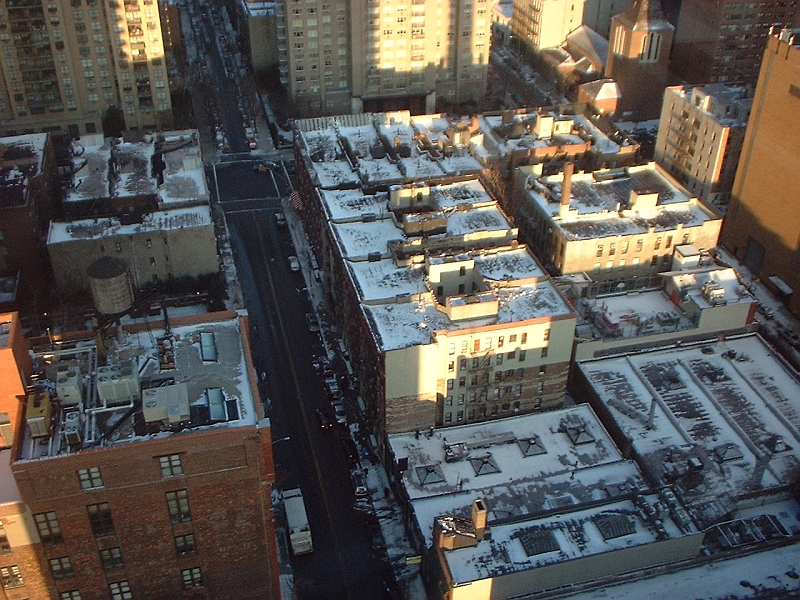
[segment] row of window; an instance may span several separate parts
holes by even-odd
[[[627,254],[629,247],[629,241],[624,241],[620,243],[619,250],[619,254]],[[608,255],[613,257],[617,252],[617,243],[613,242],[609,244]],[[597,244],[596,257],[602,257],[605,253],[605,246],[602,244]],[[653,250],[660,250],[663,240],[661,236],[658,236],[653,245]],[[636,240],[636,253],[642,252],[644,243],[643,239]],[[671,248],[674,236],[670,235],[666,237],[666,242],[663,248]],[[689,233],[683,235],[682,244],[689,244]]]
[[[492,363],[491,357],[486,356],[484,357],[473,357],[471,365],[471,369],[481,369],[490,367]],[[517,356],[517,351],[513,350],[506,353],[498,353],[494,355],[494,365],[501,365],[507,360],[514,360]],[[468,359],[462,357],[459,362],[459,371],[468,370]],[[519,362],[525,362],[527,355],[527,350],[520,348],[518,356]],[[549,347],[545,346],[539,349],[540,354],[540,358],[547,358],[549,351]],[[448,372],[455,372],[455,361],[448,361]]]
[[[81,489],[86,490],[99,489],[104,487],[104,483],[102,477],[99,467],[90,467],[76,471]],[[164,478],[177,476],[183,474],[183,468],[180,454],[172,454],[158,457],[161,474]]]
[[[484,418],[488,416],[496,417],[503,413],[507,413],[511,411],[517,412],[520,408],[520,401],[514,401],[513,403],[507,402],[500,404],[495,404],[490,407],[485,406],[481,406],[477,408],[470,408],[467,414],[467,420],[472,421],[478,418]],[[444,423],[452,423],[454,418],[456,422],[464,422],[465,411],[460,410],[455,413],[450,412],[444,413]],[[541,407],[541,399],[537,399],[534,405],[535,410]]]
[[[472,352],[478,352],[482,350],[489,350],[493,348],[493,337],[486,337],[482,343],[481,339],[473,339],[472,346]],[[469,349],[469,340],[461,340],[460,351],[461,354],[466,354]],[[528,343],[528,332],[522,332],[519,336],[519,342],[522,346]],[[501,335],[497,337],[497,348],[503,348],[506,342],[505,335]],[[543,332],[542,341],[549,341],[551,332],[551,328],[546,328]],[[454,355],[456,351],[456,344],[452,341],[448,347],[448,355]],[[508,336],[508,341],[511,345],[517,343],[518,338],[518,334],[512,334]],[[513,358],[514,352],[510,352],[508,358]],[[462,359],[462,363],[467,359]],[[524,361],[524,358],[519,359]]]

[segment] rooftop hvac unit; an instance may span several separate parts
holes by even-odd
[[[81,442],[81,430],[80,415],[78,411],[72,411],[67,413],[66,412],[64,424],[64,434],[66,441],[70,446]]]
[[[714,303],[723,300],[725,295],[725,290],[717,281],[706,281],[702,287],[702,294],[706,300],[713,304]]]
[[[145,389],[142,393],[143,415],[147,423],[163,422],[167,424],[171,424],[189,421],[190,417],[190,410],[188,398],[188,386],[184,383]]]
[[[47,392],[35,391],[28,395],[27,401],[26,420],[31,433],[31,437],[35,438],[48,436],[52,417],[52,404],[50,396]]]
[[[78,365],[65,365],[58,368],[56,380],[56,392],[59,402],[62,407],[75,406],[82,404],[83,400],[80,371]]]

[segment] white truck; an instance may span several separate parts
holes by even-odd
[[[291,548],[294,555],[299,555],[313,552],[312,538],[302,494],[300,489],[291,489],[283,492],[284,504],[288,525]]]

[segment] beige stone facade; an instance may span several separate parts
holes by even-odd
[[[455,103],[478,99],[485,94],[491,41],[491,4],[486,0],[462,1],[446,6],[431,0],[405,0],[399,3],[382,0],[352,0],[346,3],[312,2],[279,2],[278,43],[282,80],[299,111],[308,116],[354,113],[405,108],[417,114],[435,111],[437,101]]]
[[[103,113],[112,105],[120,109],[124,117],[126,129],[160,130],[171,125],[171,102],[157,0],[115,0],[103,3],[92,0],[27,0],[5,7],[0,15],[0,44],[4,58],[0,65],[0,134],[7,135],[63,129],[73,136],[102,131]]]
[[[669,87],[665,91],[655,151],[655,160],[667,170],[694,195],[708,204],[723,207],[728,204],[752,102],[745,88],[731,88],[717,84],[693,88],[678,86]]]

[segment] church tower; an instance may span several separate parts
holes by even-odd
[[[663,16],[660,0],[632,0],[621,13],[612,17],[610,32],[606,76],[615,80],[621,92],[621,97],[617,109],[617,116],[637,121],[659,118],[664,91],[668,84],[669,72],[669,56],[675,28]]]

